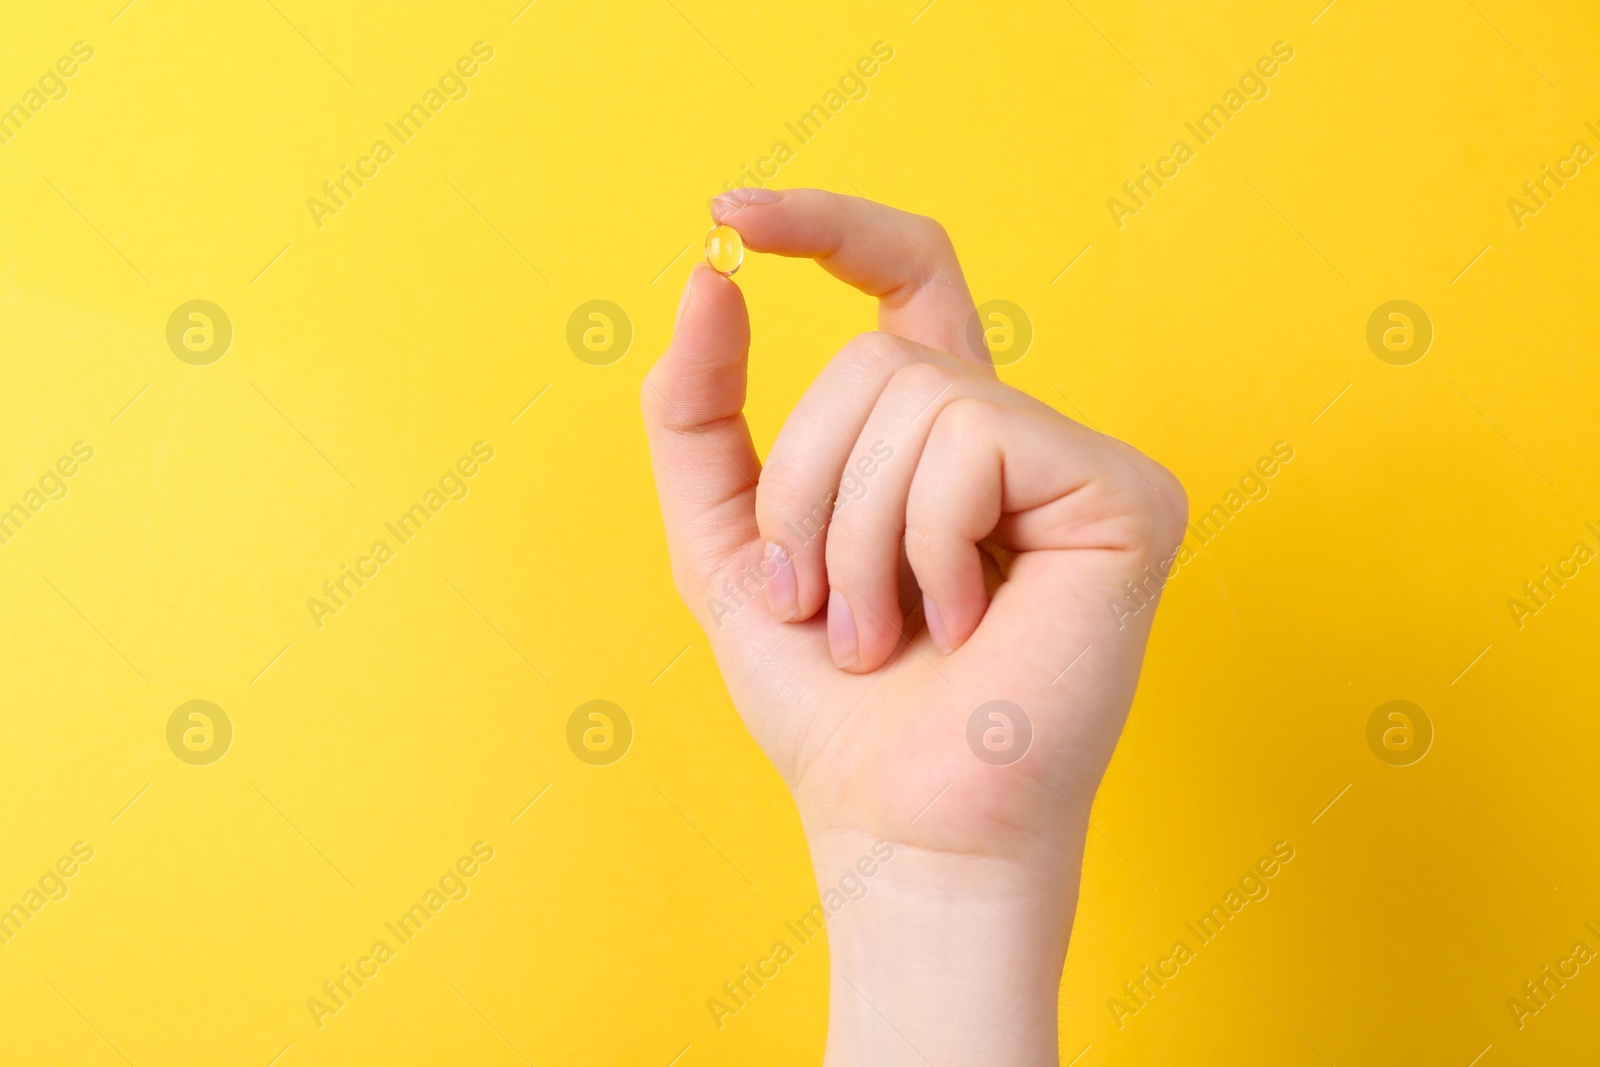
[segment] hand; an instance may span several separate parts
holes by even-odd
[[[934,220],[819,190],[735,190],[712,204],[752,251],[813,258],[833,276],[879,299],[879,330],[848,341],[799,401],[762,467],[743,416],[750,333],[744,298],[734,282],[697,266],[685,288],[672,344],[646,378],[642,399],[677,588],[704,628],[741,717],[792,789],[824,890],[881,840],[895,849],[861,899],[829,918],[833,981],[828,1063],[1056,1064],[1056,1001],[1080,870],[1087,814],[1132,700],[1155,603],[1187,519],[1186,495],[1164,467],[998,381],[986,354],[968,342],[974,307],[948,236]],[[969,746],[969,722],[977,714],[979,744]]]

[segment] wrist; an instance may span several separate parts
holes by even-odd
[[[1068,848],[1022,860],[938,853],[846,831],[811,835],[812,853],[830,945],[830,1014],[827,1067],[936,1062],[991,1063],[1031,1067],[1057,1063],[1057,1013],[1059,989],[1081,871],[1082,839],[1075,836]]]

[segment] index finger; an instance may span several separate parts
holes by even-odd
[[[736,229],[750,250],[814,259],[833,276],[879,299],[879,329],[986,366],[988,354],[973,351],[967,337],[975,307],[950,238],[938,221],[861,198],[815,189],[738,188],[711,201],[713,218]]]

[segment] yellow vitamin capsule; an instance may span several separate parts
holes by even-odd
[[[715,226],[708,232],[705,242],[705,258],[710,267],[725,277],[733,275],[742,265],[744,249],[740,234],[730,226],[720,224]]]

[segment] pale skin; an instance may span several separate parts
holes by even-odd
[[[791,412],[763,466],[742,413],[751,340],[745,299],[735,282],[699,265],[686,284],[671,345],[647,376],[641,398],[677,589],[707,634],[741,718],[792,790],[822,891],[883,840],[895,850],[868,883],[868,894],[828,918],[831,979],[827,1065],[1058,1064],[1057,999],[1077,898],[1088,813],[1131,704],[1160,587],[1187,520],[1186,494],[1162,465],[1000,382],[983,349],[968,340],[974,305],[949,238],[937,221],[857,198],[804,189],[738,190],[713,201],[713,216],[739,231],[748,250],[815,259],[828,273],[878,300],[879,331],[845,342]],[[985,762],[968,743],[968,724],[978,707],[1009,700],[1031,723],[1032,743],[1011,763]],[[1131,604],[1125,583],[1134,582],[1148,608],[1111,611],[1108,600]]]

